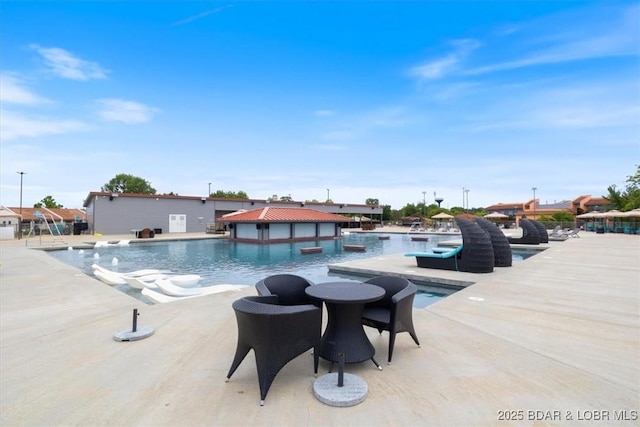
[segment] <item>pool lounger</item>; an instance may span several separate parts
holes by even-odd
[[[408,253],[404,256],[414,256],[416,259],[418,267],[425,268],[430,268],[452,270],[458,270],[458,257],[462,250],[463,244],[454,249],[450,249],[446,252],[418,252]]]

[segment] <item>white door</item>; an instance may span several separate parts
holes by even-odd
[[[169,233],[182,233],[186,232],[186,214],[170,214],[169,223]]]

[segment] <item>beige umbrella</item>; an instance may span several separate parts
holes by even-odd
[[[485,215],[484,218],[489,219],[503,219],[508,218],[508,215],[503,214],[499,212],[492,212],[492,213]]]
[[[435,215],[430,218],[433,219],[452,219],[455,217],[452,215],[450,215],[443,212],[440,213]]]
[[[629,218],[640,218],[640,208],[638,208],[630,211],[622,212],[620,216],[622,217]]]

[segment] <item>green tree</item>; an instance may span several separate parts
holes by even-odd
[[[570,222],[574,220],[573,214],[571,212],[563,211],[557,211],[559,212],[554,212],[551,216],[554,221],[566,222]]]
[[[150,183],[142,178],[128,174],[117,174],[114,178],[113,178],[101,188],[102,191],[116,193],[126,193],[149,194],[156,194],[156,190],[151,187]]]
[[[63,205],[57,203],[53,197],[49,195],[45,196],[40,202],[34,204],[33,208],[42,208],[43,206],[46,208],[63,208]]]
[[[379,199],[375,198],[367,198],[365,202],[366,205],[373,205],[378,206],[379,204]]]
[[[235,192],[231,191],[218,190],[215,192],[210,194],[210,197],[226,198],[233,199],[247,199],[249,198],[246,192],[242,191]]]
[[[383,205],[382,208],[383,208],[382,217],[383,221],[388,221],[392,220],[392,213],[391,206],[389,205]]]
[[[623,211],[628,211],[633,209],[640,208],[640,165],[636,165],[636,171],[634,175],[627,176],[626,185],[625,189],[621,191],[617,189],[616,185],[612,185],[607,188],[609,194],[603,197],[609,201],[614,208]]]

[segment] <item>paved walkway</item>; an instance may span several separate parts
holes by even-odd
[[[46,425],[244,426],[248,425],[307,426],[351,425],[444,426],[529,425],[639,425],[640,397],[640,236],[581,233],[582,238],[550,243],[547,250],[509,268],[478,276],[478,282],[427,308],[414,310],[416,330],[423,347],[418,348],[407,334],[397,336],[393,363],[380,372],[369,362],[347,365],[347,371],[367,381],[370,393],[363,403],[346,409],[327,406],[313,397],[312,355],[304,354],[287,365],[275,379],[264,407],[260,407],[255,365],[251,352],[228,384],[224,380],[235,350],[236,328],[231,302],[242,295],[255,293],[250,289],[152,306],[148,306],[20,242],[0,243],[0,425],[5,426]],[[114,333],[130,328],[132,309],[140,309],[138,324],[153,326],[155,335],[138,342],[115,342]],[[394,256],[373,260],[380,270],[418,270],[411,258]],[[366,328],[381,361],[386,359],[388,335]],[[72,236],[76,245],[94,237]],[[329,364],[321,362],[321,374],[326,372]]]

